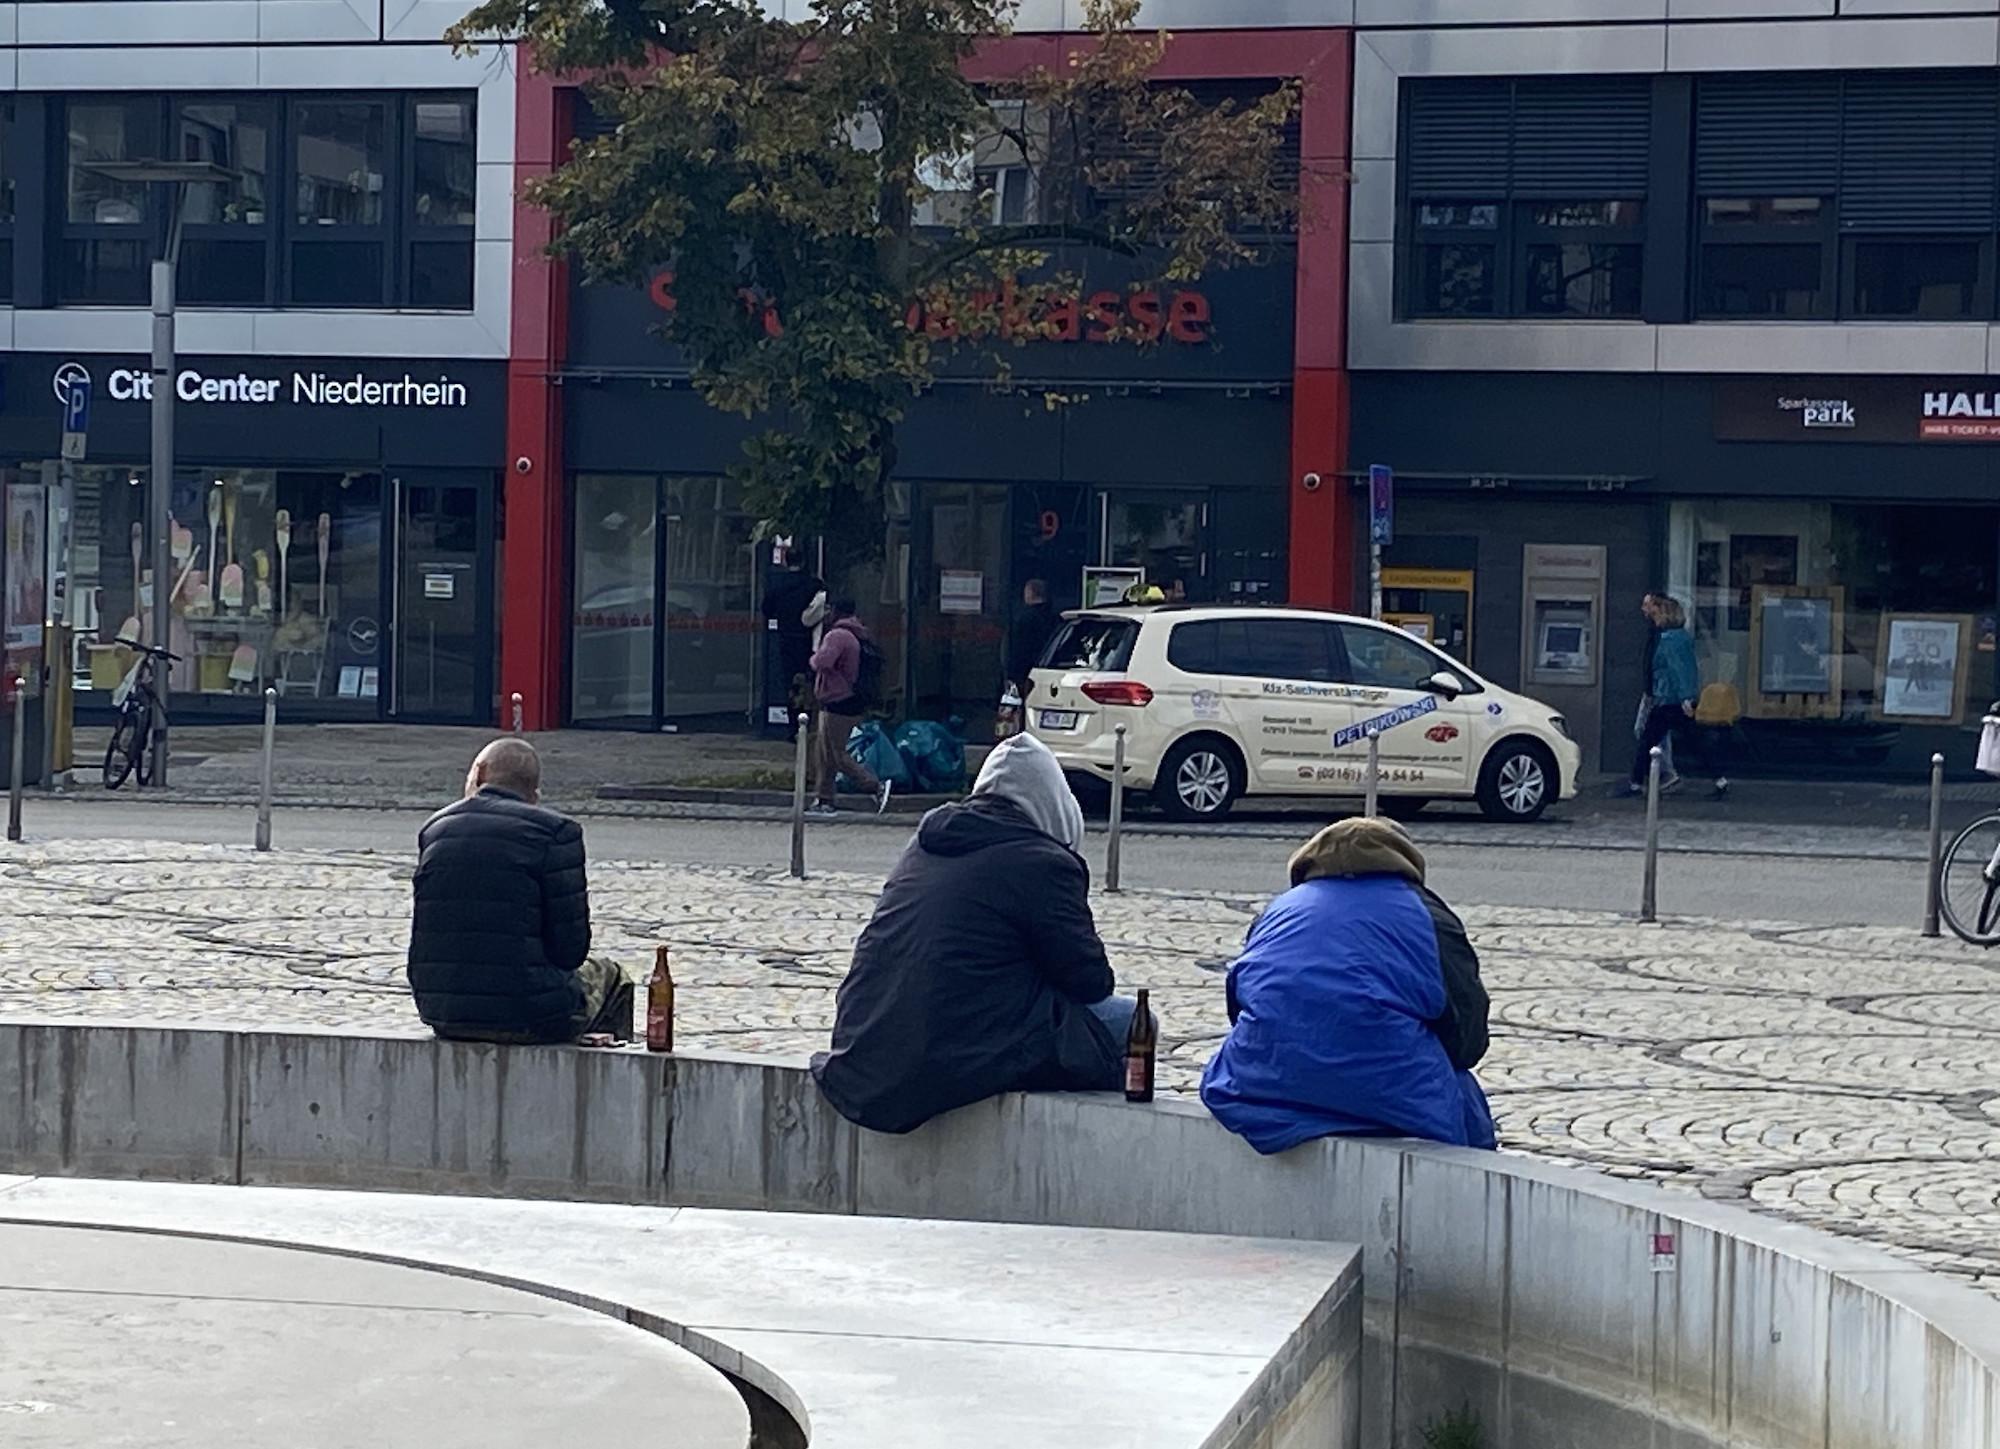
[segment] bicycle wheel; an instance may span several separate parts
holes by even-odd
[[[103,779],[106,790],[117,790],[137,766],[141,769],[141,785],[145,784],[150,776],[150,769],[145,760],[146,733],[141,716],[137,711],[126,710],[117,717],[107,749],[103,767]]]
[[[1940,861],[1938,891],[1941,918],[1952,932],[1968,943],[1987,948],[2000,945],[2000,813],[1975,820],[1953,839]]]

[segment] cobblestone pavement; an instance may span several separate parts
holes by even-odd
[[[1684,919],[1649,928],[1609,914],[1474,906],[1466,910],[1494,999],[1494,1049],[1479,1073],[1492,1096],[1507,1149],[1723,1198],[1876,1243],[2000,1293],[2000,977],[1977,951],[1900,930]],[[411,864],[408,857],[367,853],[276,853],[144,843],[61,842],[0,856],[0,1020],[96,1020],[420,1033],[402,977]],[[682,1044],[801,1057],[823,1043],[851,944],[871,905],[875,879],[825,874],[803,883],[759,869],[594,862],[597,949],[642,970],[660,941],[674,947]],[[1164,1019],[1162,1087],[1188,1093],[1226,1027],[1220,981],[1257,903],[1247,896],[1132,894],[1099,898],[1098,919],[1124,987],[1149,985]]]

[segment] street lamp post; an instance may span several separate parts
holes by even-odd
[[[150,641],[155,648],[170,649],[171,599],[173,588],[171,489],[175,456],[176,278],[185,193],[188,185],[232,181],[236,173],[213,162],[138,159],[91,162],[89,170],[114,180],[162,187],[168,199],[168,231],[164,255],[150,263],[151,348],[149,522],[152,535],[152,589]],[[151,736],[153,784],[164,787],[168,777],[168,706],[172,671],[165,661],[158,661],[153,674],[160,711]]]

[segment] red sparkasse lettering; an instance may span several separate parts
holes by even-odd
[[[1142,339],[1148,342],[1157,341],[1162,335],[1164,328],[1161,297],[1157,291],[1149,289],[1132,294],[1127,301],[1127,309]]]
[[[1203,293],[1190,290],[1178,290],[1173,294],[1170,320],[1168,331],[1174,340],[1187,343],[1200,343],[1208,340],[1207,327],[1211,319],[1209,301]]]
[[[1044,339],[1061,342],[1077,342],[1080,337],[1080,316],[1078,299],[1072,296],[1064,296],[1056,299],[1051,303],[1043,320],[1044,325],[1040,333]]]
[[[1122,306],[1119,294],[1106,290],[1094,293],[1088,300],[1087,311],[1091,326],[1084,339],[1094,344],[1108,343],[1122,320]]]
[[[1176,289],[1168,299],[1151,287],[1123,294],[1106,288],[1084,297],[1067,294],[1046,298],[1038,308],[1022,302],[1015,279],[1006,278],[997,292],[985,289],[969,294],[971,326],[961,328],[947,295],[911,300],[904,312],[905,326],[939,340],[997,335],[1007,341],[1023,339],[1055,342],[1105,344],[1118,340],[1127,324],[1139,340],[1201,344],[1211,341],[1212,310],[1206,294],[1194,289]],[[776,301],[745,287],[737,293],[747,314],[760,317],[766,336],[780,338],[785,331]],[[677,311],[673,270],[663,270],[652,277],[646,288],[650,302],[669,315]],[[1938,429],[1925,436],[1960,436]]]

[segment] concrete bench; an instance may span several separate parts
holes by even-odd
[[[0,1026],[0,1172],[407,1190],[585,1201],[1164,1231],[1360,1244],[1364,1302],[1363,1445],[1410,1445],[1439,1407],[1466,1402],[1485,1424],[1487,1449],[1599,1449],[1619,1445],[1839,1449],[1991,1449],[2000,1444],[2000,1303],[1865,1247],[1724,1206],[1520,1159],[1402,1142],[1331,1140],[1261,1159],[1190,1103],[1132,1106],[1113,1096],[1010,1096],[965,1109],[901,1139],[860,1132],[832,1114],[799,1064],[709,1054],[677,1056],[446,1045],[426,1040],[47,1025]]]

